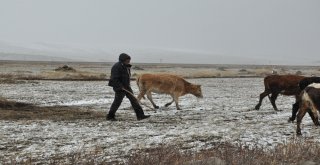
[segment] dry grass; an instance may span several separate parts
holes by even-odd
[[[270,75],[272,73],[272,69],[268,68],[259,68],[257,69],[252,69],[249,71],[255,74],[255,75],[263,77],[267,75]]]
[[[265,67],[239,68],[220,67],[196,68],[184,68],[178,67],[160,68],[155,65],[150,68],[143,69],[139,67],[132,71],[133,79],[137,75],[148,73],[155,73],[153,74],[162,73],[168,73],[177,75],[181,76],[185,78],[226,78],[249,77],[264,77],[272,73],[272,68]],[[70,67],[66,67],[66,70],[62,67],[56,69],[50,70],[45,70],[38,73],[22,72],[18,72],[11,74],[0,74],[0,79],[3,78],[14,80],[54,80],[73,81],[77,80],[92,81],[104,81],[108,79],[110,75],[109,69],[104,72],[100,70],[89,70],[86,68],[83,70],[75,69]],[[292,70],[288,71],[279,69],[277,74],[294,74],[298,71]],[[311,75],[311,71],[303,71],[302,73]]]
[[[7,74],[0,74],[0,83],[11,83],[15,84],[17,83],[26,82],[21,80],[40,80],[45,78],[40,75],[24,74],[21,73],[11,74],[5,73]]]
[[[182,164],[187,165],[263,165],[281,165],[304,164],[308,161],[316,164],[320,164],[320,156],[319,143],[307,141],[305,138],[301,140],[294,140],[284,145],[280,144],[272,150],[266,150],[257,146],[252,148],[245,145],[241,145],[236,146],[226,143],[217,144],[214,148],[207,150],[203,150],[198,152],[194,152],[182,150],[181,145],[172,145],[164,144],[155,148],[138,150],[132,151],[132,153],[129,157],[125,158],[121,161],[108,162],[110,161],[102,158],[105,156],[102,148],[98,147],[91,151],[81,151],[72,153],[65,155],[53,155],[45,160],[43,158],[33,157],[25,158],[18,163],[15,158],[0,158],[0,161],[4,164],[25,164],[27,165],[43,163],[50,164],[84,164],[88,165],[103,164],[116,164],[139,165],[148,165],[152,164],[159,165],[178,165]]]
[[[294,164],[299,164],[308,161],[316,162],[314,163],[319,165],[320,161],[320,149],[319,151],[320,144],[315,142],[310,142],[306,140],[294,140],[284,145],[278,145],[275,149],[271,150],[266,150],[257,146],[252,148],[245,145],[241,145],[235,146],[227,143],[225,144],[216,145],[213,149],[201,151],[197,153],[187,152],[182,152],[179,147],[175,146],[171,146],[165,145],[158,148],[145,150],[136,151],[128,160],[128,165],[147,165],[151,164],[166,165],[189,164],[199,164],[204,165],[217,164],[240,165],[244,164],[249,165],[263,165]]]
[[[216,64],[209,65],[187,64],[141,64],[133,63],[134,67],[132,69],[132,73],[140,74],[148,72],[149,73],[170,73],[179,75],[188,78],[204,78],[227,77],[264,77],[267,75],[271,74],[272,70],[276,70],[280,74],[294,74],[300,70],[305,75],[315,75],[319,76],[320,72],[318,67],[306,66],[288,66],[266,65],[214,65]],[[50,79],[55,80],[104,80],[109,78],[111,68],[114,63],[97,63],[75,62],[30,62],[8,61],[0,61],[1,65],[0,78],[5,78],[2,76],[11,76],[6,73],[12,73],[17,79],[24,80],[46,80]],[[60,72],[67,72],[65,73],[53,73],[56,69]],[[248,72],[240,72],[241,69],[244,69]]]
[[[14,74],[10,74],[6,73],[7,74],[1,74],[0,77],[0,84],[15,84],[19,81],[17,79],[16,81]]]
[[[35,73],[28,71],[23,71],[25,72],[19,71],[14,71],[10,73],[4,73],[0,74],[0,84],[2,79],[3,84],[4,83],[14,83],[18,81],[16,80],[65,80],[63,81],[70,80],[82,80],[91,81],[102,80],[106,80],[107,76],[105,73],[98,72],[82,71],[66,65],[50,70],[43,70],[36,73]]]
[[[221,73],[223,72],[227,72],[228,71],[224,71],[208,70],[199,70],[201,71],[196,71],[192,72],[182,73],[185,75],[182,75],[183,77],[188,78],[212,78],[221,77]]]
[[[6,109],[13,109],[25,107],[28,107],[33,106],[31,104],[23,103],[12,101],[10,101],[2,97],[0,97],[0,108],[3,109],[1,108]]]
[[[49,107],[40,107],[35,105],[6,100],[6,99],[0,97],[0,120],[52,120],[56,121],[65,120],[91,119],[104,118],[105,114],[102,112],[98,112],[78,107],[57,106]]]
[[[219,69],[221,70],[215,69],[178,69],[176,70],[172,70],[164,72],[156,71],[157,72],[143,71],[137,71],[132,75],[135,77],[138,75],[146,73],[158,74],[165,73],[173,74],[178,75],[185,78],[223,78],[250,77],[261,77],[263,76],[252,71],[240,72],[239,73],[239,69]]]
[[[4,158],[0,158],[1,165],[14,165],[18,164],[25,165],[42,164],[51,165],[76,165],[74,164],[80,165],[84,165],[111,164],[119,164],[119,162],[107,162],[107,160],[101,160],[100,158],[103,153],[103,149],[99,148],[101,147],[96,147],[94,150],[86,152],[80,152],[75,151],[75,152],[64,155],[53,155],[48,158],[44,158],[32,156],[28,157],[21,158],[17,161],[16,156]]]
[[[59,80],[63,81],[70,80],[82,80],[91,81],[106,80],[108,76],[104,73],[98,73],[79,71],[74,72],[54,71],[46,71],[40,73],[36,75],[28,74],[0,74],[0,83],[4,84],[5,83],[9,83],[14,84],[22,82],[21,80]]]
[[[72,67],[67,66],[69,65],[64,65],[64,66],[56,68],[55,71],[59,71],[68,72],[76,72],[76,70]]]
[[[6,79],[0,79],[0,84],[14,84],[25,83],[25,81],[15,80],[17,79],[4,78]]]
[[[85,80],[89,81],[96,80],[106,80],[107,76],[106,74],[102,73],[84,72],[85,71],[70,72],[52,71],[48,71],[40,74],[41,77],[45,77],[42,79],[57,80]]]

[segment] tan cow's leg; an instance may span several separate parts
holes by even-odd
[[[181,110],[180,106],[179,108],[178,99],[179,97],[178,96],[174,96],[174,100],[176,105],[177,110]]]
[[[175,96],[171,95],[172,99],[172,101],[166,104],[165,103],[165,107],[167,107],[171,105],[175,100],[174,101],[174,97]]]
[[[151,92],[147,92],[147,97],[153,105],[155,109],[159,109],[159,105],[158,107],[154,102],[152,98],[152,93]]]
[[[145,97],[143,96],[147,93],[144,91],[140,91],[140,92],[137,98],[139,101],[143,98]]]

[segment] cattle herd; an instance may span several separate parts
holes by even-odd
[[[275,102],[279,94],[287,96],[295,96],[295,102],[292,107],[292,115],[289,119],[290,122],[293,122],[297,117],[297,134],[301,136],[301,129],[300,127],[302,119],[307,112],[309,114],[315,125],[319,126],[320,124],[318,120],[318,112],[320,109],[320,77],[307,77],[296,75],[270,75],[264,78],[264,84],[265,90],[260,95],[259,101],[255,108],[257,110],[259,110],[263,100],[267,95],[269,99],[274,109],[274,110],[278,111],[278,109]],[[196,85],[188,82],[182,78],[178,76],[169,74],[143,74],[137,77],[137,84],[140,92],[137,99],[140,101],[146,93],[148,99],[149,99],[155,109],[160,108],[154,102],[151,94],[152,92],[157,93],[169,94],[173,100],[165,105],[166,107],[170,105],[175,102],[177,110],[181,110],[180,109],[178,102],[179,97],[187,94],[191,94],[199,98],[203,97],[200,85]]]
[[[318,112],[320,107],[320,77],[307,77],[295,75],[272,75],[265,77],[264,82],[265,90],[262,94],[261,92],[259,102],[254,109],[258,110],[260,108],[262,101],[264,97],[268,96],[271,103],[274,109],[274,110],[278,110],[277,106],[276,106],[275,102],[279,94],[282,94],[288,96],[295,96],[295,102],[292,107],[292,115],[289,119],[292,123],[297,117],[297,134],[301,136],[301,129],[300,127],[302,119],[307,111],[312,119],[315,125],[319,126],[318,116]],[[271,94],[271,96],[268,95]]]

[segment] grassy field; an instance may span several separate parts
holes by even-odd
[[[186,150],[184,145],[180,144],[163,143],[152,148],[144,148],[132,150],[130,155],[122,160],[110,162],[100,159],[106,157],[105,152],[108,148],[101,148],[98,144],[94,150],[80,149],[72,153],[51,155],[46,158],[45,164],[126,164],[133,165],[164,164],[168,165],[185,164],[189,165],[230,164],[251,164],[255,165],[266,164],[320,164],[320,156],[319,143],[312,139],[303,137],[297,138],[293,135],[285,144],[278,144],[272,149],[244,144],[235,145],[227,142],[215,143],[213,148],[193,151]],[[38,88],[39,80],[72,81],[72,83],[80,80],[87,81],[105,81],[109,78],[112,63],[48,62],[32,62],[0,61],[0,83],[4,86],[11,86],[28,85],[28,89],[33,85]],[[167,73],[176,74],[188,78],[223,78],[246,77],[264,77],[275,71],[279,74],[299,74],[307,76],[313,75],[320,76],[320,72],[319,67],[313,66],[265,66],[243,65],[203,65],[181,64],[134,64],[132,71],[134,77],[140,74],[147,73]],[[0,96],[0,120],[4,123],[15,122],[24,124],[27,123],[43,123],[50,122],[66,124],[71,123],[89,123],[93,121],[105,121],[105,110],[81,106],[39,106],[34,104],[18,102],[4,98]],[[32,164],[43,163],[44,157],[34,157],[31,152],[29,158],[19,159],[15,156],[9,157],[0,157],[0,164]],[[14,141],[8,141],[0,145],[0,151],[18,152],[20,150]],[[253,113],[255,117],[260,112],[248,111],[247,115]],[[69,69],[58,69],[63,67],[67,65]],[[185,121],[188,117],[182,116],[184,119],[180,121]],[[111,125],[108,123],[101,123],[105,126]],[[159,121],[155,119],[153,120],[160,123],[166,120]],[[195,116],[187,116],[194,120]],[[28,139],[25,140],[20,143],[27,143]],[[2,146],[12,146],[9,149]],[[192,114],[197,111],[189,110]],[[128,120],[129,125],[134,122]],[[90,134],[92,137],[92,131],[90,128]],[[215,88],[219,88],[210,86],[210,89]],[[175,115],[174,118],[174,122],[177,120]],[[220,98],[215,96],[215,100]],[[34,142],[30,142],[31,147]],[[65,96],[70,98],[69,94]],[[161,114],[156,117],[160,118]],[[241,112],[242,115],[246,112]]]
[[[0,97],[0,110],[1,114],[0,116],[0,120],[49,120],[56,121],[69,120],[69,121],[73,120],[94,119],[105,118],[105,113],[104,113],[100,111],[94,111],[81,108],[83,107],[78,107],[72,106],[74,107],[62,106],[55,106],[43,107],[35,105],[24,103],[12,101],[10,101],[2,97]]]
[[[84,151],[77,152],[66,155],[54,155],[47,159],[47,164],[118,164],[141,165],[158,164],[175,165],[179,164],[198,165],[209,165],[213,164],[224,165],[230,164],[235,165],[247,164],[258,165],[268,165],[272,164],[276,165],[281,164],[300,164],[304,165],[315,164],[320,164],[320,156],[319,143],[313,142],[306,139],[295,139],[293,138],[285,144],[279,144],[273,149],[266,149],[256,146],[257,147],[248,146],[245,144],[234,145],[227,143],[219,143],[215,144],[215,147],[207,150],[202,150],[195,152],[186,152],[182,150],[182,145],[176,144],[172,145],[168,144],[163,144],[155,148],[151,148],[132,151],[132,155],[128,157],[123,161],[105,162],[98,161],[100,156],[103,155],[103,150],[98,148],[93,151],[88,152]],[[6,100],[5,98],[0,98],[0,111],[1,113],[0,120],[23,120],[27,122],[29,120],[49,120],[56,121],[60,120],[69,121],[103,118],[104,117],[103,113],[90,110],[85,110],[75,107],[40,107],[33,105]],[[30,165],[43,160],[32,157],[19,161],[14,158],[0,158],[0,161],[4,164],[23,164]]]
[[[107,80],[110,76],[110,70],[112,66],[112,63],[96,63],[74,62],[28,62],[6,61],[0,61],[0,83],[12,83],[19,82],[14,80],[80,80],[92,81]],[[299,74],[308,76],[315,75],[320,75],[319,68],[314,66],[273,66],[263,65],[259,66],[253,65],[217,65],[173,64],[133,64],[132,73],[134,79],[138,74],[149,73],[169,73],[179,75],[186,78],[218,78],[233,77],[231,78],[240,77],[264,77],[275,72],[279,74]],[[74,70],[59,70],[57,69],[66,66]]]

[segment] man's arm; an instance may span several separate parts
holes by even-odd
[[[122,76],[121,69],[118,65],[117,67],[113,67],[111,71],[112,79],[113,83],[113,87],[118,90],[122,89],[124,87],[122,83]]]

